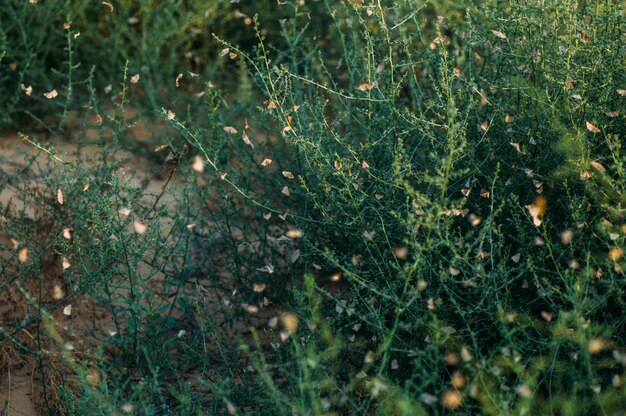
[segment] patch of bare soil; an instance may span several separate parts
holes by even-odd
[[[61,357],[68,354],[60,344],[41,344],[39,331],[55,332],[59,340],[75,346],[71,359],[74,364],[84,364],[91,368],[97,347],[108,348],[106,341],[118,329],[111,312],[90,298],[78,296],[72,299],[72,313],[66,313],[60,306],[51,317],[53,324],[42,322],[20,329],[20,324],[32,318],[33,312],[26,306],[35,295],[39,304],[52,305],[55,301],[50,288],[42,290],[31,283],[16,281],[16,270],[0,268],[0,415],[28,415],[47,414],[48,401],[54,400],[59,381],[57,373],[72,374],[71,370]],[[9,182],[0,193],[0,220],[4,220],[3,214],[22,215],[28,220],[37,220],[40,214],[22,198],[24,187],[35,191],[41,178],[36,175],[55,175],[55,171],[48,171],[50,154],[26,142],[16,134],[0,135],[0,177],[19,178],[17,182]],[[154,166],[154,162],[122,151],[118,156],[124,161],[120,173],[137,187],[144,186],[140,203],[147,207],[157,204],[174,205],[174,197],[166,188],[179,180]],[[217,325],[229,321],[233,308],[246,308],[236,300],[223,297],[217,291],[205,289],[205,282],[200,278],[181,287],[181,293],[192,299],[198,299],[209,312]],[[254,313],[230,326],[227,335],[232,341],[242,337],[249,339],[252,345],[249,327],[266,327],[269,319],[278,314],[276,305],[264,304]],[[90,144],[77,147],[76,143],[61,141],[55,144],[54,153],[64,161],[79,161],[87,167],[98,157],[99,147]],[[41,259],[42,280],[48,282],[50,287],[64,285],[60,257],[53,255]],[[141,264],[137,272],[141,276],[150,275],[148,290],[159,296],[167,278],[163,273],[155,272],[146,264]],[[195,312],[174,307],[169,316],[177,322],[180,330],[189,332],[194,330]],[[0,247],[14,248],[0,253],[1,263],[18,265],[19,243],[0,234]],[[116,287],[112,297],[119,299],[130,295],[128,287]],[[212,278],[228,281],[230,277],[224,270],[211,270]],[[143,136],[149,137],[150,133],[145,127],[137,126],[134,133],[139,142]],[[275,336],[265,331],[258,331],[263,345],[268,345]],[[172,225],[171,218],[161,218],[162,233],[167,235]],[[78,334],[92,333],[95,337],[86,342]],[[97,131],[87,131],[88,139],[97,138]],[[52,352],[43,358],[34,351]],[[194,376],[191,372],[183,376],[189,378]],[[93,377],[97,382],[98,375],[94,371]],[[147,302],[148,297],[143,296],[143,302]]]
[[[58,345],[42,345],[30,327],[20,329],[20,324],[32,318],[33,311],[26,307],[30,298],[39,292],[39,302],[53,304],[53,295],[48,287],[43,293],[16,278],[17,272],[13,269],[0,267],[0,415],[28,415],[47,414],[42,398],[44,394],[54,397],[54,393],[44,392],[45,386],[54,391],[55,379],[51,374],[43,372],[35,357],[34,350],[58,350]],[[5,214],[25,216],[25,221],[35,221],[40,213],[23,198],[24,186],[36,192],[41,179],[38,175],[55,175],[54,170],[48,170],[51,155],[26,142],[14,132],[0,136],[0,177],[5,185],[0,193],[0,220],[6,221]],[[115,332],[115,326],[110,313],[92,300],[84,297],[73,300],[74,314],[66,314],[60,309],[53,315],[55,330],[66,343],[78,342],[75,335],[91,331],[103,338]],[[143,194],[143,202],[149,207],[158,196],[160,203],[172,203],[171,196],[163,190],[167,180],[150,174],[147,161],[121,151],[118,157],[125,160],[120,173],[127,174],[134,186],[139,187],[142,181],[148,181]],[[67,162],[81,161],[86,166],[98,157],[99,147],[92,145],[77,147],[75,143],[60,141],[54,146],[54,155]],[[42,281],[63,285],[59,257],[41,258]],[[0,257],[4,264],[17,264],[18,242],[0,234],[0,247],[12,248],[16,250],[0,250]],[[84,357],[95,350],[96,344],[84,346]],[[115,296],[128,296],[127,290],[119,289]],[[64,371],[63,360],[48,365],[57,366]],[[87,131],[88,139],[95,139],[97,132]],[[153,286],[158,286],[162,276],[155,276]],[[137,131],[140,135],[149,133],[140,126]],[[164,219],[161,225],[167,230],[170,225]],[[36,323],[33,327],[42,330],[42,323]],[[81,311],[89,317],[78,317]],[[21,350],[37,346],[31,351]],[[77,355],[76,362],[80,362],[81,357]],[[13,178],[7,184],[7,178]]]
[[[6,374],[0,382],[0,413],[7,416],[14,415],[36,415],[36,408],[33,399],[33,395],[32,370],[25,367],[17,370],[13,369],[9,366]]]

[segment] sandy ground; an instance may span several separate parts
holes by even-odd
[[[21,362],[17,356],[9,355],[9,362],[4,370],[0,365],[0,415],[26,415],[33,416],[37,415],[34,395],[39,387],[35,380],[32,363]],[[43,164],[49,156],[25,141],[15,133],[6,133],[0,136],[0,175],[4,173],[11,174],[21,167],[25,166],[29,157],[36,156],[34,165]],[[79,160],[87,162],[95,157],[99,149],[92,145],[83,146],[78,153],[75,144],[61,141],[55,145],[55,152],[65,161],[74,161]],[[4,210],[7,206],[13,213],[24,209],[24,203],[20,198],[19,185],[5,187],[0,193],[0,207]],[[2,317],[13,319],[21,319],[22,309],[14,305],[8,297],[5,289],[0,295],[0,326],[2,326]],[[147,176],[147,171],[140,168],[145,165],[145,161],[141,161],[134,157],[121,153],[120,157],[128,158],[125,168],[137,175],[132,179],[139,187],[139,182]],[[162,192],[165,179],[150,177],[145,194],[147,204]],[[97,325],[99,330],[105,333],[113,329],[112,319],[107,319],[104,313],[94,310],[94,305],[86,305],[98,314]],[[34,218],[36,214],[31,207],[25,206],[25,213],[28,218]],[[171,202],[171,197],[166,193],[161,200],[162,204]],[[95,130],[88,133],[88,138],[93,138],[98,134]],[[11,246],[11,242],[4,238],[3,246]],[[138,129],[139,134],[146,134],[146,129]],[[5,260],[10,253],[0,253]],[[0,343],[0,349],[8,349]],[[0,282],[7,276],[0,276]],[[59,316],[61,322],[65,317]]]
[[[7,358],[11,361],[5,368],[0,368],[0,415],[37,415],[33,394],[32,369],[17,360],[20,358],[10,354]],[[14,133],[0,136],[0,157],[5,160],[10,160],[18,165],[24,163],[25,159],[20,153],[21,148],[28,151],[27,145]],[[0,194],[0,207],[10,206],[14,209],[21,209],[23,204],[18,197],[15,189],[7,187]],[[17,313],[16,309],[3,295],[0,301],[0,316],[11,316]],[[9,246],[10,242],[0,235],[2,246]],[[2,165],[0,166],[5,172],[11,170],[9,166]],[[9,253],[0,253],[0,257],[6,259]],[[27,215],[33,216],[32,209]],[[5,351],[8,346],[2,346]],[[4,277],[0,276],[0,282]]]
[[[0,342],[0,415],[37,415],[36,400],[41,388],[41,382],[38,378],[32,362],[21,362],[18,355],[5,355],[5,361],[10,361],[2,368],[2,349],[11,350]],[[0,176],[3,171],[10,174],[26,164],[27,158],[36,155],[35,165],[46,160],[49,156],[23,140],[14,133],[0,135]],[[151,173],[148,164],[153,163],[132,155],[120,153],[125,159],[123,167],[138,187],[144,178],[148,181],[142,199],[146,206],[151,206],[157,196],[161,194],[169,175]],[[81,321],[58,314],[55,319],[61,325],[83,325],[82,331],[86,330],[85,326],[104,334],[114,329],[111,317],[101,308],[84,299],[78,300],[74,305],[77,311],[87,311],[94,319],[85,319]],[[65,161],[80,161],[88,165],[95,157],[99,149],[93,145],[82,146],[77,154],[75,143],[59,141],[55,147],[55,153]],[[249,325],[260,327],[278,313],[274,305],[263,308],[246,322],[238,322],[231,330],[232,340],[241,335],[249,334]],[[0,329],[4,318],[14,322],[23,318],[24,310],[18,305],[23,302],[18,297],[11,300],[5,289],[0,290]],[[24,204],[20,197],[19,187],[24,184],[15,184],[7,187],[0,192],[0,208],[4,209],[8,206],[14,212],[22,209]],[[224,301],[218,294],[203,290],[203,296],[209,308],[215,309],[215,318],[218,322],[225,312]],[[151,134],[148,129],[139,126],[134,128],[134,136],[138,140]],[[172,194],[165,192],[159,203],[170,204],[174,202]],[[24,208],[27,217],[34,218],[37,213],[29,206]],[[97,137],[97,130],[87,131],[88,140]],[[262,331],[258,333],[264,343],[270,335]],[[170,225],[166,220],[162,220],[163,232],[167,232]],[[228,279],[224,272],[215,271],[218,278]],[[11,243],[5,236],[1,246],[10,247]],[[195,291],[196,287],[191,284],[184,290]],[[5,259],[10,253],[0,253],[0,257]],[[160,276],[156,276],[153,281],[158,285]],[[0,275],[0,284],[7,277]],[[173,318],[184,318],[174,313]],[[229,307],[240,307],[234,304]]]
[[[3,415],[37,415],[35,405],[33,401],[32,390],[32,385],[31,370],[25,368],[12,372],[10,366],[8,372],[0,384],[0,402],[1,410]]]

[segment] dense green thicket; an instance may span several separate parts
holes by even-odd
[[[27,132],[36,124],[49,131],[46,143],[24,134],[24,139],[49,157],[48,165],[8,169],[0,188],[16,187],[35,214],[4,208],[0,233],[15,240],[2,248],[10,255],[0,263],[1,290],[27,303],[30,313],[21,321],[2,319],[1,343],[37,364],[39,378],[58,387],[40,400],[49,413],[110,414],[115,411],[142,414],[557,414],[624,414],[626,403],[623,381],[626,352],[624,256],[626,189],[622,144],[626,127],[626,19],[621,1],[550,1],[287,1],[265,6],[243,2],[112,2],[111,7],[87,2],[14,3],[0,7],[0,87],[5,124]],[[53,146],[62,135],[84,143],[85,130],[97,129],[97,153],[90,161],[68,162]],[[165,184],[155,196],[146,180],[133,181],[124,172],[131,154],[145,156]],[[104,314],[114,325],[115,335],[94,331],[96,322],[79,300]],[[131,133],[135,121],[153,124],[148,140],[137,141]],[[65,305],[75,303],[73,325],[55,323]],[[62,296],[44,296],[55,284],[63,288]],[[54,88],[59,95],[51,100],[42,95]],[[51,344],[58,345],[59,353],[43,352]],[[71,340],[74,353],[61,353]],[[36,342],[22,334],[37,332]],[[34,88],[28,96],[19,85]]]

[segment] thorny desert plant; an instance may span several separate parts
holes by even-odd
[[[299,0],[276,5],[278,23],[238,12],[244,28],[257,38],[256,49],[223,32],[208,42],[219,45],[217,67],[236,67],[240,80],[236,86],[169,93],[148,86],[149,108],[160,108],[160,138],[142,146],[160,149],[150,160],[166,165],[155,193],[148,176],[139,186],[123,175],[120,149],[135,149],[125,116],[127,76],[114,100],[118,112],[108,117],[91,88],[91,112],[99,117],[98,155],[92,168],[82,162],[55,166],[62,179],[46,178],[36,192],[14,173],[9,183],[21,186],[25,206],[38,206],[34,219],[19,211],[6,212],[7,257],[2,274],[12,273],[2,288],[25,305],[25,319],[4,335],[9,344],[30,353],[44,377],[64,385],[54,400],[67,413],[129,411],[144,413],[317,414],[621,414],[624,410],[624,190],[622,142],[625,127],[624,12],[619,2],[543,1],[423,2],[417,0],[328,2]],[[90,335],[78,343],[87,328],[103,328],[103,321],[58,329],[69,299],[75,296],[110,321],[111,334]],[[75,349],[44,365],[41,348],[48,342]],[[57,282],[64,296],[54,302],[41,297],[44,290]],[[37,278],[54,263],[59,274],[50,281]],[[33,327],[44,341],[18,340]],[[231,334],[242,326],[252,328],[235,342]],[[57,231],[47,238],[36,237],[44,225]],[[27,139],[54,157],[58,154],[33,139]],[[69,316],[84,317],[75,302]]]
[[[618,411],[621,389],[619,380],[605,375],[621,368],[620,359],[609,364],[595,357],[613,341],[617,347],[620,328],[603,325],[608,313],[618,323],[621,303],[621,233],[590,235],[587,230],[598,226],[620,228],[623,193],[601,160],[608,157],[619,171],[621,164],[615,135],[624,129],[619,109],[623,94],[616,57],[625,53],[621,44],[605,44],[622,37],[623,20],[615,3],[587,5],[556,3],[544,10],[555,20],[542,23],[535,3],[471,7],[456,28],[444,17],[420,20],[434,11],[411,2],[388,5],[328,7],[341,47],[337,68],[328,68],[328,57],[305,28],[296,24],[306,13],[297,5],[283,32],[287,44],[298,45],[289,61],[273,54],[260,35],[258,56],[245,56],[262,92],[266,95],[265,111],[276,119],[276,131],[294,152],[284,178],[290,194],[305,211],[295,211],[293,221],[305,234],[305,268],[323,270],[316,275],[346,282],[337,293],[327,294],[328,306],[338,314],[335,326],[357,339],[353,328],[367,328],[350,352],[362,351],[351,361],[342,356],[346,383],[361,374],[363,357],[373,363],[373,377],[389,377],[376,392],[398,384],[430,406],[439,396],[444,407],[482,408],[489,412],[531,412],[563,406],[562,412]],[[326,408],[360,411],[373,405],[371,397],[355,402],[325,398]],[[301,372],[275,371],[288,387],[301,380]],[[563,68],[555,59],[566,54],[568,63]],[[453,357],[464,351],[466,365]],[[350,32],[347,21],[362,25]],[[392,19],[398,37],[389,35]],[[561,406],[563,395],[576,398]],[[499,26],[484,27],[486,22],[503,22]],[[313,405],[300,403],[303,412]],[[284,411],[295,405],[287,401]]]

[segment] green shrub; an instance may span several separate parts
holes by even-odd
[[[8,170],[0,188],[16,186],[28,210],[6,209],[0,234],[7,236],[7,259],[2,259],[3,296],[18,296],[28,311],[25,320],[9,322],[2,341],[37,364],[39,377],[60,389],[42,394],[44,407],[68,414],[131,412],[141,414],[622,414],[624,410],[624,212],[626,185],[621,144],[626,126],[623,108],[626,94],[623,6],[617,2],[541,1],[423,2],[417,0],[328,2],[285,1],[259,10],[251,2],[216,5],[207,19],[202,2],[115,4],[110,27],[89,29],[74,40],[71,30],[45,46],[55,58],[40,60],[45,54],[35,35],[27,37],[26,59],[7,46],[1,65],[25,59],[34,76],[15,70],[0,81],[10,98],[7,109],[27,109],[55,135],[68,119],[73,140],[96,130],[96,138],[80,144],[97,148],[91,157],[73,162],[47,144],[23,136],[48,159],[42,168],[34,156],[26,168]],[[35,107],[15,85],[37,78],[55,64],[67,86],[59,98]],[[72,28],[94,20],[94,8],[51,3],[39,8],[41,16],[71,13]],[[177,88],[174,81],[181,68],[199,73]],[[30,4],[1,10],[16,23]],[[76,62],[98,63],[94,70],[71,75]],[[70,301],[76,307],[70,326],[60,312]],[[44,293],[57,284],[64,297],[51,301]],[[14,39],[18,25],[0,28],[3,39]],[[141,28],[130,28],[121,22],[140,15]],[[139,141],[135,129],[143,123],[151,129]],[[37,333],[33,340],[15,336],[23,330]],[[106,94],[93,86],[119,84]],[[27,185],[26,175],[34,176],[40,190]],[[128,166],[147,166],[133,178]],[[42,349],[58,348],[46,362]],[[131,77],[139,72],[144,81],[135,86]],[[61,352],[72,341],[75,353]],[[115,335],[97,331],[107,326]],[[101,75],[98,66],[113,70]]]

